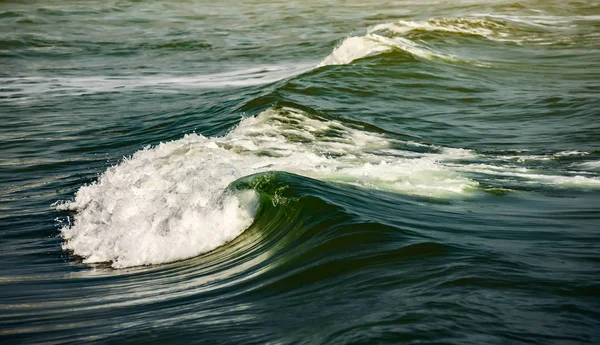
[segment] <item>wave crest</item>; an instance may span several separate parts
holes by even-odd
[[[348,64],[356,60],[394,51],[400,51],[411,54],[411,55],[429,60],[435,59],[453,62],[460,62],[461,60],[454,56],[440,52],[431,48],[402,37],[387,37],[378,33],[369,33],[363,36],[354,36],[345,38],[340,45],[335,48],[332,53],[325,58],[317,67],[332,65],[341,65]]]

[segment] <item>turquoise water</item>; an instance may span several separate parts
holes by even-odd
[[[521,1],[371,2],[337,1],[223,1],[122,1],[0,2],[0,251],[0,341],[4,344],[110,343],[327,344],[423,343],[448,344],[596,344],[600,342],[600,25],[600,5],[593,1]]]

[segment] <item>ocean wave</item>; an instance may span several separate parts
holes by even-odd
[[[484,62],[478,61],[474,58],[457,56],[434,47],[426,43],[431,39],[430,34],[471,36],[483,38],[490,41],[514,43],[520,45],[538,45],[569,44],[577,40],[577,36],[587,37],[590,33],[574,31],[572,22],[581,19],[577,17],[562,18],[549,23],[536,17],[530,18],[503,16],[480,15],[471,17],[430,18],[426,20],[403,20],[375,25],[367,29],[365,35],[346,37],[318,66],[347,64],[360,59],[395,51],[402,51],[416,57],[428,60],[440,60],[448,62],[459,62],[473,64],[483,68],[489,66]],[[596,17],[585,17],[586,20],[594,20]]]
[[[261,172],[279,170],[324,180],[417,195],[437,197],[463,193],[476,186],[476,182],[459,176],[441,162],[471,155],[467,150],[435,148],[426,153],[417,153],[410,150],[411,144],[349,126],[338,121],[323,119],[293,108],[272,107],[255,117],[245,119],[225,137],[207,138],[198,134],[188,134],[182,139],[145,148],[102,174],[96,182],[80,188],[73,201],[56,204],[56,210],[76,212],[72,224],[63,227],[60,232],[65,240],[64,248],[84,258],[86,263],[109,262],[116,268],[169,262],[195,256],[213,249],[236,237],[252,223],[257,201],[254,192],[228,192],[227,186],[239,178]]]
[[[592,176],[568,173],[561,175],[520,166],[486,163],[486,157],[466,149],[442,147],[399,140],[387,135],[367,130],[359,124],[345,123],[291,107],[274,106],[253,117],[246,118],[225,136],[210,138],[191,133],[181,139],[145,148],[107,170],[96,182],[80,188],[72,201],[57,204],[55,209],[74,212],[74,221],[61,229],[65,248],[84,258],[86,263],[111,262],[114,268],[171,262],[195,256],[216,248],[238,236],[252,223],[260,202],[255,190],[227,188],[234,182],[254,174],[272,171],[282,171],[320,180],[421,197],[442,198],[471,194],[483,182],[482,188],[510,177],[524,180],[526,185],[600,187],[600,180]]]

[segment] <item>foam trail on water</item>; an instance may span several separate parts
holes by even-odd
[[[581,169],[586,170],[600,172],[600,160],[594,160],[596,161],[591,161],[574,164],[577,167]]]
[[[420,31],[456,33],[480,36],[488,38],[501,37],[506,37],[507,33],[502,30],[505,26],[489,20],[477,18],[432,18],[427,20],[419,21],[400,20],[396,22],[381,24],[374,26],[367,31],[374,32],[385,30],[389,30],[395,34],[404,35],[408,34],[412,32]]]
[[[0,84],[10,86],[0,90],[0,99],[30,98],[36,95],[53,96],[76,95],[104,92],[119,92],[126,90],[145,88],[152,88],[153,92],[160,91],[169,91],[193,88],[201,89],[227,87],[242,87],[266,84],[297,75],[312,69],[314,65],[308,64],[298,64],[294,65],[280,65],[258,66],[250,68],[202,75],[188,75],[184,76],[168,75],[138,76],[116,76],[110,77],[102,76],[45,78],[41,77],[0,78]]]
[[[483,14],[471,17],[445,18],[431,18],[427,20],[417,21],[401,20],[396,22],[377,25],[369,29],[369,32],[386,32],[392,36],[400,36],[418,38],[422,33],[457,34],[465,36],[475,36],[498,42],[508,42],[523,45],[537,45],[568,44],[571,40],[571,36],[576,36],[583,33],[574,29],[573,23],[580,19],[576,17],[523,17],[488,15]]]
[[[600,179],[594,176],[586,176],[580,173],[565,171],[563,175],[558,175],[524,167],[494,165],[481,163],[479,164],[466,164],[454,167],[457,171],[461,171],[468,174],[479,174],[483,176],[491,176],[497,179],[500,177],[507,178],[518,179],[520,185],[537,185],[557,187],[579,187],[600,188]]]

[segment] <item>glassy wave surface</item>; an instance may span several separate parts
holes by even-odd
[[[0,179],[0,248],[0,340],[4,343],[275,343],[280,344],[435,343],[479,344],[484,343],[597,344],[600,324],[600,135],[600,5],[594,2],[524,1],[476,1],[371,3],[331,0],[279,2],[122,2],[0,3],[0,104],[2,108]]]

